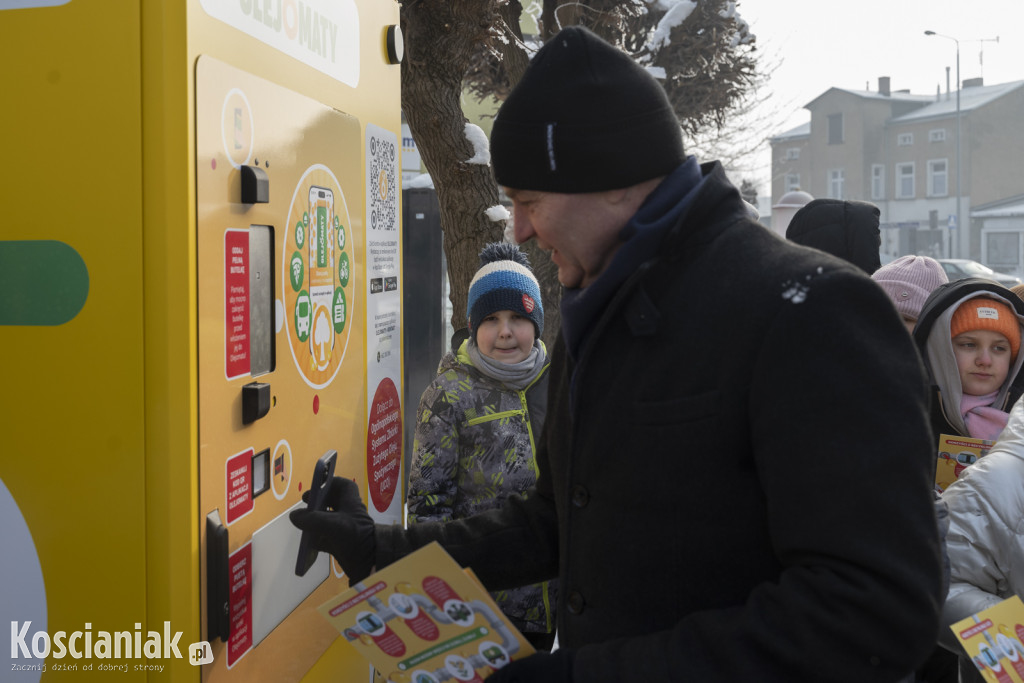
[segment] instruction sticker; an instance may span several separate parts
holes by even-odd
[[[253,511],[254,502],[252,494],[252,458],[255,451],[251,448],[229,458],[226,463],[226,523],[229,525]]]
[[[375,521],[384,523],[402,520],[402,471],[403,461],[401,352],[402,346],[401,248],[398,137],[389,130],[368,122],[365,135],[366,187],[365,203],[367,216],[366,247],[367,286],[365,290],[366,314],[367,381],[368,415],[366,446],[369,510]]]
[[[248,543],[229,556],[228,566],[229,580],[229,609],[231,624],[231,634],[227,644],[227,667],[231,667],[247,652],[252,648],[252,544]]]
[[[250,340],[249,307],[250,289],[248,268],[249,258],[249,233],[244,230],[227,230],[224,237],[225,275],[225,373],[228,380],[250,373]]]

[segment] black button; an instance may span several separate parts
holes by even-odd
[[[579,615],[583,612],[585,605],[585,601],[581,593],[577,591],[573,591],[568,595],[567,602],[567,606],[570,612],[575,615]]]
[[[247,425],[267,415],[270,409],[271,397],[270,387],[268,383],[252,382],[242,386],[242,422]]]
[[[264,203],[269,203],[269,179],[268,175],[264,170],[254,166],[246,166],[240,166],[241,180],[241,194],[240,201],[245,204]]]
[[[581,485],[575,485],[572,490],[572,501],[575,506],[581,508],[586,506],[589,501],[589,493],[586,488]]]

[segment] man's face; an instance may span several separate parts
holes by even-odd
[[[514,237],[521,244],[534,237],[541,248],[550,251],[551,258],[557,267],[559,283],[568,288],[580,288],[588,286],[603,272],[620,246],[619,233],[631,216],[635,208],[622,200],[623,191],[569,194],[503,188],[513,203]]]

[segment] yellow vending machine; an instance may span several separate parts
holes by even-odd
[[[1,83],[9,104],[0,110],[6,152],[0,160],[4,217],[0,224],[0,343],[5,377],[0,413],[7,448],[0,460],[0,619],[10,639],[1,679],[28,683],[117,676],[120,681],[370,681],[370,667],[315,609],[349,585],[339,566],[326,553],[299,558],[300,533],[287,518],[310,488],[318,461],[359,484],[368,509],[379,522],[403,521],[400,181],[400,33],[396,0],[0,0]]]

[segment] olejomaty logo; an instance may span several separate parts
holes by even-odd
[[[163,622],[163,632],[151,631],[143,632],[140,622],[134,624],[134,631],[92,631],[92,623],[85,623],[83,630],[57,632],[51,637],[47,631],[36,631],[30,634],[31,621],[11,621],[10,655],[12,660],[51,657],[58,660],[68,656],[74,659],[156,659],[183,658],[177,644],[183,633],[178,630],[172,634],[170,621]]]

